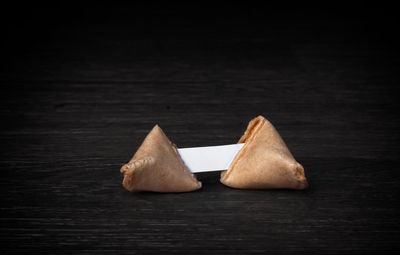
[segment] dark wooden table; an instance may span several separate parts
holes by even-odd
[[[19,12],[11,19],[3,20],[2,62],[0,103],[1,185],[0,246],[1,254],[18,253],[112,253],[182,253],[276,253],[299,252],[330,253],[400,251],[399,192],[399,117],[396,109],[399,65],[398,42],[393,36],[396,18],[390,10],[378,9],[334,12],[281,10],[229,8],[223,16],[218,10],[206,15],[200,11],[182,12],[173,8],[110,8],[103,6],[74,12],[70,9],[31,9]],[[230,189],[220,184],[218,173],[199,174],[203,187],[200,191],[181,194],[129,193],[121,187],[120,166],[130,158],[152,127],[158,123],[174,143],[181,147],[215,145],[236,143],[251,118],[261,114],[273,122],[297,159],[304,165],[311,187],[304,191],[278,190],[255,191]]]

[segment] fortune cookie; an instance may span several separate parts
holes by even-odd
[[[179,154],[175,145],[171,143],[160,127],[157,124],[146,137],[141,145],[130,161],[121,167],[121,172],[124,176],[122,184],[124,188],[131,192],[142,191],[165,192],[187,192],[199,189],[202,185],[194,176],[184,164]]]
[[[295,189],[305,189],[308,185],[303,166],[295,160],[279,134],[272,124],[262,116],[258,116],[249,122],[247,129],[238,142],[245,144],[237,154],[227,170],[222,172],[220,181],[229,187],[243,189],[276,189],[280,188]]]

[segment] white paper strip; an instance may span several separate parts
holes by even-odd
[[[197,147],[187,148],[183,148],[177,149],[180,155],[184,162],[191,172],[195,173],[200,172],[217,171],[224,170],[228,169],[235,156],[243,146],[245,144],[241,143],[242,144],[236,144],[215,146]]]

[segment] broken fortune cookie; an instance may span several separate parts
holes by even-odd
[[[157,124],[146,137],[141,145],[130,161],[121,167],[121,172],[124,176],[122,185],[129,191],[177,192],[187,192],[196,190],[201,188],[201,182],[199,182],[184,164],[179,154],[175,145],[171,143],[160,127]]]
[[[304,189],[308,187],[308,183],[304,173],[304,169],[302,165],[296,161],[279,134],[272,124],[262,116],[258,116],[249,122],[247,129],[240,139],[238,143],[244,143],[243,147],[237,154],[227,170],[222,172],[220,181],[224,184],[232,188],[249,189],[274,189],[278,188],[299,189]]]

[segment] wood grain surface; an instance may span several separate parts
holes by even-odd
[[[202,12],[182,12],[173,8],[103,7],[72,12],[63,8],[24,10],[7,22],[3,43],[0,103],[1,185],[0,254],[29,253],[139,254],[194,253],[236,254],[259,253],[333,253],[398,252],[400,247],[399,192],[399,126],[397,86],[400,60],[397,41],[392,35],[395,18],[389,10],[379,9],[327,13],[314,11],[302,12],[233,8],[223,16],[218,10],[204,17]],[[220,184],[218,173],[198,174],[204,186],[200,191],[180,194],[130,193],[122,188],[119,167],[131,157],[153,125],[159,124],[171,140],[180,147],[215,145],[234,143],[239,139],[249,120],[260,114],[266,116],[276,127],[298,161],[304,165],[311,187],[304,191],[278,190],[253,191],[231,189]],[[379,19],[368,18],[370,14],[380,14]]]

